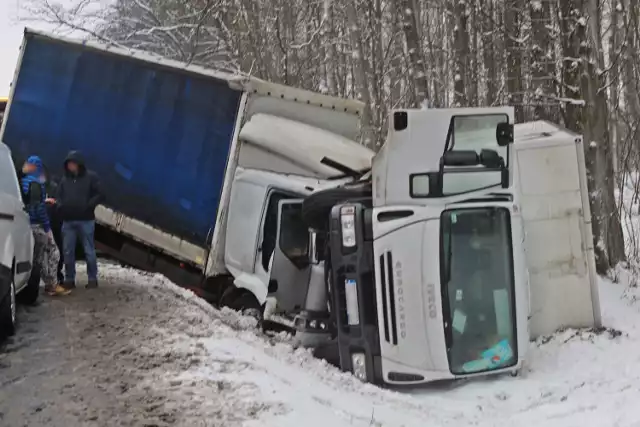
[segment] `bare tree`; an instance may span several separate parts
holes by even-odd
[[[594,230],[600,272],[625,259],[621,220],[629,229],[632,210],[624,200],[628,187],[633,188],[635,204],[640,203],[640,147],[638,140],[640,121],[640,56],[640,3],[630,0],[358,0],[348,2],[327,0],[116,0],[111,7],[97,7],[99,0],[76,0],[75,6],[65,8],[51,0],[28,0],[26,9],[32,18],[77,31],[85,31],[89,36],[214,68],[222,68],[325,93],[362,99],[367,106],[363,119],[363,138],[373,148],[383,140],[388,109],[430,105],[438,107],[512,104],[516,109],[516,120],[545,119],[560,123],[585,135]]]

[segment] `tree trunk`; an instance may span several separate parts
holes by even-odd
[[[356,9],[355,1],[351,1],[346,4],[347,16],[349,24],[349,35],[352,52],[355,85],[360,96],[359,97],[365,105],[361,123],[362,131],[362,138],[365,145],[371,148],[375,145],[373,129],[372,130],[371,97],[367,79],[368,71],[367,62],[364,57],[361,32]]]
[[[414,80],[415,94],[410,106],[415,107],[430,103],[427,75],[424,61],[424,57],[418,33],[418,17],[415,12],[412,0],[397,0],[397,10],[401,10],[403,14],[402,17],[403,30],[408,53],[408,61],[410,72]]]
[[[550,31],[551,23],[550,10],[550,6],[545,0],[541,0],[537,2],[531,2],[529,8],[531,20],[532,34],[531,68],[532,70],[532,86],[534,103],[533,120],[546,120],[550,118],[550,114],[546,106],[552,94],[550,84],[553,80],[554,62],[553,53],[554,47],[551,42]],[[551,63],[551,69],[548,68]]]
[[[458,107],[463,107],[468,105],[469,99],[467,92],[469,90],[468,86],[469,78],[469,59],[470,55],[469,48],[468,18],[469,8],[466,0],[454,0],[450,5],[453,18],[455,23],[453,28],[454,50],[455,54],[454,59],[454,105]]]
[[[482,28],[482,35],[481,39],[482,43],[483,60],[486,91],[485,105],[491,106],[495,104],[497,100],[498,77],[496,63],[496,54],[494,33],[496,30],[493,18],[494,10],[492,0],[480,0],[480,4],[483,14],[481,26]]]
[[[520,122],[524,121],[522,76],[522,48],[519,37],[520,35],[520,12],[520,0],[510,0],[505,3],[504,16],[504,33],[506,53],[507,58],[506,63],[506,78],[507,90],[510,104],[515,106],[516,122]]]
[[[562,17],[563,56],[573,60],[567,60],[563,77],[566,97],[575,100],[567,105],[565,115],[566,124],[568,128],[580,133],[584,136],[593,231],[597,270],[600,274],[604,274],[619,262],[624,260],[624,243],[618,210],[615,205],[613,175],[608,124],[608,114],[604,75],[598,65],[602,60],[602,52],[600,32],[600,18],[597,0],[568,0],[561,4],[560,12]],[[588,11],[583,15],[578,11]]]

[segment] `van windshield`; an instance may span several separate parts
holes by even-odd
[[[467,374],[487,371],[513,366],[517,360],[514,288],[513,254],[511,240],[510,215],[508,209],[497,207],[485,207],[474,209],[462,209],[445,211],[441,217],[441,276],[444,325],[450,369],[453,374]]]

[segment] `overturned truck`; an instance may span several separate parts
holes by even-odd
[[[371,174],[355,183],[309,195],[302,208],[308,223],[325,242],[324,261],[325,279],[340,366],[366,382],[395,384],[415,384],[438,380],[508,372],[517,373],[525,359],[529,340],[564,327],[587,327],[601,324],[600,318],[582,141],[581,137],[544,121],[513,125],[513,108],[486,108],[395,111],[392,115],[386,143],[374,159]]]

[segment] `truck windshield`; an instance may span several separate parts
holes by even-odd
[[[445,211],[441,217],[441,273],[443,316],[450,371],[455,374],[467,374],[487,371],[513,366],[517,360],[514,288],[513,254],[511,240],[510,215],[508,209],[496,207],[485,207],[474,209],[462,209]]]

